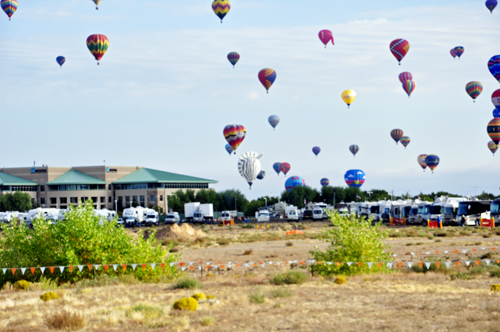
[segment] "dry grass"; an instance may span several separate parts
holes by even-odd
[[[64,309],[54,313],[46,318],[46,324],[50,329],[63,330],[68,331],[79,330],[85,327],[86,323],[85,316],[80,312],[72,312]]]

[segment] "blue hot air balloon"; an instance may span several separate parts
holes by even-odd
[[[491,73],[500,84],[500,55],[496,55],[491,58],[490,59],[488,63],[488,68]]]
[[[350,169],[352,170],[348,170],[344,176],[344,179],[347,185],[351,187],[359,188],[360,187],[364,184],[365,180],[365,174],[362,170],[356,169]]]
[[[433,174],[433,171],[438,165],[440,161],[440,158],[436,155],[429,155],[425,158],[425,162],[431,170]]]
[[[226,144],[225,147],[226,151],[229,153],[230,157],[233,152],[234,151],[232,147],[228,144]]]
[[[329,184],[330,183],[328,178],[322,178],[320,181],[321,186],[328,186]]]
[[[299,176],[291,176],[286,180],[285,185],[286,190],[289,192],[294,188],[298,186],[306,186],[305,180]]]
[[[497,0],[488,0],[485,3],[485,5],[490,11],[491,14],[493,10],[494,10],[498,3]]]
[[[234,69],[235,64],[239,61],[240,57],[240,55],[236,52],[230,52],[227,56],[227,57],[229,61],[233,66]]]
[[[59,56],[56,58],[56,62],[62,67],[62,66],[65,62],[66,61],[65,57],[61,56]]]
[[[279,175],[281,171],[281,163],[278,162],[273,164],[273,168],[276,172]]]
[[[274,128],[272,129],[276,128],[276,127],[279,123],[280,122],[280,118],[276,115],[273,115],[269,116],[268,120],[269,124]]]
[[[494,109],[493,112],[493,117],[496,118],[500,118],[500,110],[496,109]]]
[[[349,147],[349,151],[353,154],[354,157],[356,155],[359,150],[359,146],[357,145],[352,145]]]
[[[317,147],[313,147],[312,150],[312,151],[316,156],[320,153],[321,149],[322,148],[315,146]]]
[[[265,175],[265,171],[259,171],[261,172],[257,175],[257,179],[262,180],[264,179]]]

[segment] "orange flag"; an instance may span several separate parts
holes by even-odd
[[[322,265],[322,262],[317,262],[318,265]]]
[[[357,262],[359,268],[360,267],[362,266],[362,262]]]
[[[143,264],[141,265],[144,271],[146,268],[146,264]]]
[[[439,251],[434,252],[437,254],[439,254]]]
[[[257,265],[257,263],[254,263],[253,266],[256,267]]]
[[[35,272],[36,268],[30,268],[30,269],[33,275]]]
[[[184,267],[182,266],[186,263],[183,262],[181,262],[179,263],[180,267]]]
[[[49,267],[49,268],[51,272],[51,275],[54,271],[55,267]]]
[[[220,269],[223,269],[224,267],[223,263],[222,265],[221,263],[219,266]]]
[[[402,266],[402,262],[398,262],[397,264],[400,269]]]
[[[454,250],[454,253],[457,254],[458,252],[458,250]]]
[[[68,266],[68,268],[70,271],[71,274],[74,268],[74,266]]]
[[[491,250],[495,250],[496,248],[495,247],[491,247]]]
[[[497,264],[500,264],[500,260],[496,260]]]
[[[422,268],[423,264],[423,262],[418,262],[419,269],[420,268]]]
[[[476,252],[476,249],[472,249],[473,252]]]
[[[207,271],[210,267],[208,264],[206,267]]]
[[[455,263],[458,268],[460,264],[460,261],[456,261]]]
[[[92,265],[87,265],[90,272],[92,269]]]
[[[11,268],[11,271],[13,275],[14,275],[17,269],[15,268]]]
[[[380,262],[378,264],[379,268],[382,268],[383,264],[384,263]]]
[[[338,267],[340,267],[342,264],[342,262],[337,262]]]
[[[165,263],[161,263],[160,265],[161,269],[163,269],[165,265]]]
[[[194,267],[192,266],[190,266],[191,271],[195,270],[194,269]]]
[[[440,268],[441,262],[437,262],[435,263],[438,269]]]
[[[103,265],[105,271],[106,273],[109,267],[109,265]]]
[[[127,268],[127,264],[123,264],[122,266],[125,271]]]
[[[475,262],[478,267],[480,264],[480,260],[476,260]]]

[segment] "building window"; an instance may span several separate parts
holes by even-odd
[[[132,201],[133,203],[137,204],[138,202],[137,196],[133,196]]]
[[[160,201],[163,201],[163,195],[160,195]]]
[[[60,203],[63,204],[67,204],[67,198],[65,197],[60,197]]]
[[[150,202],[153,203],[156,201],[156,197],[153,195],[151,195],[150,198]]]
[[[97,197],[93,197],[91,198],[93,203],[97,203],[98,202],[98,198]]]
[[[100,203],[105,203],[105,197],[100,197]]]
[[[45,205],[45,198],[40,198],[40,203],[41,205]]]
[[[112,190],[112,186],[110,185],[108,185],[108,190]]]
[[[40,191],[43,192],[45,191],[45,186],[43,185],[40,186]]]
[[[78,202],[78,197],[70,197],[70,203],[73,204],[77,204]]]
[[[125,205],[126,207],[130,206],[130,196],[125,196]]]
[[[141,206],[145,207],[145,196],[142,196],[141,194],[140,199]]]
[[[55,197],[51,197],[50,200],[50,204],[57,204],[57,198]]]
[[[111,203],[112,202],[112,198],[110,195],[108,198],[108,203]]]

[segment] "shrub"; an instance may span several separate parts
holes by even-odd
[[[176,310],[185,310],[196,311],[198,307],[198,303],[194,298],[190,297],[188,298],[183,298],[177,301],[173,304],[173,309]]]
[[[203,301],[207,301],[207,296],[205,294],[201,293],[198,293],[191,296],[191,297],[197,300],[198,302]]]
[[[347,283],[347,279],[345,277],[341,276],[340,276],[338,277],[334,280],[334,282],[335,284],[340,285]]]
[[[65,220],[60,221],[56,224],[50,224],[44,219],[37,219],[33,221],[34,230],[30,228],[24,223],[5,228],[3,234],[0,238],[0,266],[75,266],[74,270],[65,269],[63,273],[45,274],[46,278],[54,279],[58,278],[59,282],[74,282],[106,273],[102,266],[96,271],[84,268],[81,273],[76,265],[127,264],[131,262],[152,263],[166,263],[163,269],[157,268],[137,269],[133,271],[130,267],[125,271],[121,268],[114,272],[112,268],[107,272],[115,274],[133,274],[139,279],[158,280],[172,278],[177,272],[176,267],[167,263],[176,261],[179,256],[174,254],[167,255],[168,250],[157,244],[154,230],[147,240],[140,234],[134,238],[130,237],[123,227],[116,227],[116,221],[106,222],[99,226],[100,217],[95,215],[92,202],[88,201],[84,206],[72,207],[65,213]],[[20,275],[0,274],[0,286],[7,281],[14,282],[20,279]],[[42,275],[38,268],[34,274],[28,274],[23,277],[28,281],[37,282]]]
[[[46,319],[46,325],[51,329],[64,330],[68,331],[69,330],[78,330],[84,328],[86,324],[85,316],[81,313],[71,312],[64,310],[56,313]]]
[[[173,289],[199,289],[201,288],[201,284],[199,280],[186,277],[177,280],[172,286]]]
[[[279,288],[274,290],[270,293],[271,297],[276,298],[284,298],[293,296],[293,291],[287,288]]]
[[[484,254],[479,258],[483,259],[490,259],[494,257],[494,254],[491,252],[487,252],[489,253]]]
[[[131,316],[135,312],[139,312],[149,319],[153,319],[163,314],[163,310],[161,308],[144,304],[138,304],[129,308],[129,309],[126,314],[127,316]]]
[[[266,297],[265,294],[258,292],[253,292],[249,294],[249,301],[252,303],[261,304],[265,302],[266,301]]]
[[[212,317],[202,317],[199,322],[201,324],[199,325],[206,326],[211,325],[215,323],[215,319]]]
[[[253,250],[251,249],[247,250],[245,250],[243,254],[244,255],[251,255],[253,252]]]
[[[336,227],[324,231],[324,239],[331,243],[325,251],[321,251],[317,249],[310,252],[316,261],[321,262],[387,262],[390,260],[390,253],[387,246],[382,240],[388,236],[388,231],[381,228],[379,223],[372,226],[372,221],[363,217],[359,218],[355,216],[344,217],[336,212],[329,214],[330,222]],[[378,271],[388,271],[386,264],[382,264],[382,269],[375,265],[370,269],[367,264],[363,264],[361,267],[355,266],[350,267],[346,264],[342,264],[340,267],[336,264],[313,264],[310,268],[313,274],[318,273],[321,275],[330,275],[337,274],[348,275],[366,273],[372,273]]]
[[[227,245],[231,243],[229,239],[225,238],[218,238],[216,242],[220,245],[222,246]]]
[[[458,273],[451,274],[450,277],[451,280],[468,280],[473,279],[475,278],[470,276],[466,273],[462,272],[456,272]]]
[[[51,300],[55,300],[60,299],[59,295],[55,292],[52,291],[48,292],[47,292],[40,296],[40,299],[46,302]]]
[[[270,281],[271,284],[277,285],[281,285],[288,284],[286,285],[295,284],[301,284],[305,282],[308,278],[307,274],[303,272],[290,270],[291,271],[288,271],[284,274],[278,274],[273,277]]]
[[[495,284],[491,285],[490,289],[491,291],[500,292],[500,284]]]
[[[31,283],[25,280],[18,280],[14,285],[14,289],[21,291],[24,291],[29,289],[31,285]]]
[[[435,231],[434,236],[439,237],[447,237],[448,235],[448,233],[444,232],[436,232]]]
[[[57,289],[58,287],[58,279],[49,279],[43,276],[42,275],[38,281],[41,286],[41,289],[44,290],[48,290]]]
[[[289,241],[287,242],[286,243],[287,248],[288,247],[293,246],[293,242]]]

